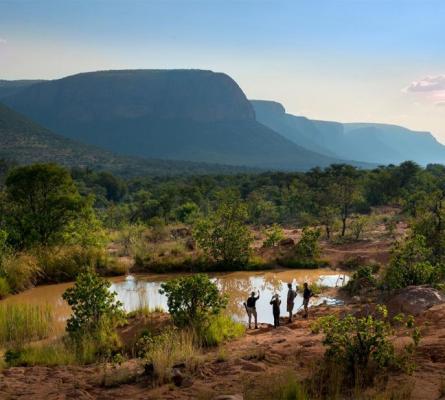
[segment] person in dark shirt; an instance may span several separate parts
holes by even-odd
[[[250,330],[251,328],[251,320],[252,316],[254,317],[255,327],[255,329],[258,329],[257,320],[256,301],[260,298],[260,294],[258,290],[258,296],[255,296],[255,292],[251,292],[251,296],[248,298],[246,303],[244,303],[248,317],[248,324]]]
[[[272,306],[273,315],[274,319],[274,328],[276,328],[279,326],[280,310],[281,301],[278,294],[275,294],[272,298],[270,302],[270,303]]]
[[[306,318],[308,317],[308,308],[310,298],[314,295],[310,289],[309,290],[308,283],[304,283],[303,298],[304,313],[303,317]]]

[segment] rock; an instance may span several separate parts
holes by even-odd
[[[242,361],[242,369],[246,371],[255,372],[263,372],[265,371],[265,367],[261,365],[251,362],[243,360]]]
[[[177,368],[173,368],[172,375],[172,380],[175,385],[179,387],[180,386],[181,386],[185,378],[183,373]]]
[[[286,247],[294,246],[295,244],[294,240],[291,238],[285,238],[281,240],[280,239],[279,246]]]
[[[234,394],[236,395],[219,395],[213,398],[215,399],[212,400],[242,400],[244,399],[242,395],[238,394]]]
[[[440,304],[445,303],[445,296],[441,294],[438,290],[428,286],[410,286],[406,288],[398,290],[394,293],[386,303],[390,315],[395,315],[398,313],[403,313],[415,316],[417,316],[434,306]]]

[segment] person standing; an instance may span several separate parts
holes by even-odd
[[[306,318],[308,317],[308,307],[310,298],[313,296],[313,292],[310,289],[307,282],[304,283],[303,298],[304,313],[303,317]]]
[[[251,322],[252,316],[254,317],[255,327],[255,329],[258,329],[257,320],[256,301],[260,298],[260,294],[258,290],[258,296],[255,296],[255,292],[251,292],[251,296],[248,298],[246,303],[244,303],[248,317],[248,324],[250,330],[251,328]]]
[[[274,328],[275,328],[279,327],[280,323],[279,324],[280,313],[280,309],[281,301],[278,294],[274,294],[276,295],[273,295],[271,300],[270,303],[272,306],[273,315],[274,321]]]
[[[288,283],[287,303],[287,312],[289,313],[289,317],[288,322],[291,323],[292,321],[294,305],[294,302],[297,295],[295,290],[292,289],[292,283]]]

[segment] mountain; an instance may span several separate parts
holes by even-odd
[[[43,82],[43,80],[16,80],[12,81],[4,80],[0,80],[0,100],[5,97],[7,97],[15,94],[36,83]]]
[[[107,170],[125,176],[150,175],[162,176],[169,175],[184,175],[212,173],[221,174],[227,174],[243,172],[252,172],[251,169],[212,164],[196,163],[182,161],[150,160],[118,156],[110,152],[88,145],[77,142],[54,133],[5,106],[0,103],[0,160],[3,159],[16,162],[20,164],[27,164],[39,162],[55,162],[70,167],[88,167],[99,170]]]
[[[424,165],[431,163],[445,163],[445,147],[436,140],[431,133],[414,131],[395,125],[372,123],[346,123],[312,120],[286,113],[284,107],[280,104],[272,101],[252,100],[251,102],[255,110],[257,120],[263,124],[276,131],[295,143],[322,154],[343,159],[355,159],[370,163],[387,164],[397,164],[407,160],[412,160]]]
[[[271,129],[256,121],[253,107],[235,81],[225,74],[201,70],[121,70],[84,73],[56,80],[37,83],[2,99],[7,105],[59,134],[121,154],[140,157],[207,162],[275,169],[303,170],[316,166],[326,166],[340,160],[305,149]]]

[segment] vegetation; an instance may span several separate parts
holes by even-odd
[[[217,262],[230,266],[247,264],[249,257],[251,238],[250,230],[246,225],[248,215],[247,208],[234,193],[229,192],[222,198],[217,210],[206,218],[199,220],[196,224],[194,231],[194,238],[207,255]]]
[[[116,300],[116,293],[108,291],[111,283],[99,277],[95,272],[88,271],[78,275],[75,285],[67,289],[63,295],[63,299],[69,304],[72,310],[72,315],[67,322],[67,332],[73,336],[81,336],[87,334],[93,334],[103,329],[113,330],[117,325],[123,321],[125,315],[122,307],[122,303]]]
[[[211,281],[207,275],[203,274],[198,274],[174,279],[162,284],[160,290],[161,294],[165,294],[167,297],[168,310],[175,324],[180,327],[191,326],[198,330],[208,325],[211,317],[218,315],[227,303],[227,298],[219,292],[217,285]]]
[[[37,340],[46,338],[50,335],[53,319],[53,314],[50,306],[39,306],[24,304],[0,304],[0,347],[22,348],[24,344],[32,340]]]
[[[328,365],[334,365],[338,368],[344,368],[345,387],[363,386],[370,383],[377,372],[381,373],[387,368],[403,368],[411,372],[413,366],[411,357],[420,340],[420,331],[414,324],[414,318],[398,315],[393,321],[399,324],[403,323],[407,329],[411,330],[412,343],[404,347],[403,354],[397,355],[393,344],[390,339],[393,333],[391,322],[388,318],[388,312],[384,306],[377,306],[375,315],[371,315],[364,317],[357,317],[349,315],[341,319],[334,315],[320,318],[313,327],[314,331],[321,331],[326,335],[323,343],[327,348],[325,356]]]

